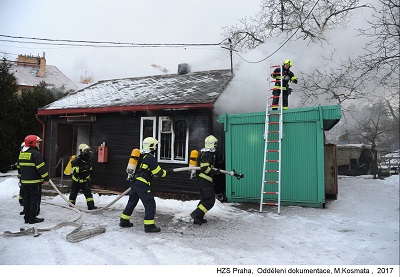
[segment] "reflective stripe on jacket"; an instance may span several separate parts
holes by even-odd
[[[36,147],[30,147],[24,152],[20,152],[18,160],[18,175],[20,178],[20,183],[24,185],[36,184],[40,184],[45,181],[49,181],[49,175],[44,163],[42,155]]]
[[[141,164],[139,166],[139,170],[137,174],[135,179],[145,183],[149,186],[151,181],[155,176],[161,177],[165,177],[166,175],[166,171],[159,166],[156,159],[151,153],[146,153],[148,154],[144,154]]]
[[[293,72],[288,69],[283,68],[283,72],[282,75],[283,81],[282,90],[286,90],[288,85],[289,81],[293,81],[298,79],[297,78],[294,74]],[[271,75],[271,77],[277,80],[275,83],[274,88],[274,90],[280,90],[281,86],[281,72],[280,74],[281,68],[279,67],[275,69]]]
[[[215,171],[213,170],[215,162],[215,156],[212,152],[208,151],[201,151],[200,160],[199,158],[200,164],[200,170],[199,177],[204,179],[210,182],[214,182],[213,181],[212,175],[214,175]]]
[[[90,161],[90,157],[87,157],[86,159],[81,156],[83,155],[78,155],[71,163],[72,177],[71,177],[73,181],[80,183],[84,183],[90,180],[92,172],[92,167]]]

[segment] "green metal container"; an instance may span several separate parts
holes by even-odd
[[[283,133],[281,159],[281,205],[291,205],[317,207],[323,207],[325,203],[324,164],[324,131],[331,129],[341,119],[341,110],[339,105],[333,106],[321,106],[306,108],[290,109],[283,112]],[[265,112],[224,115],[219,116],[218,122],[224,125],[225,137],[225,156],[227,169],[235,169],[239,172],[244,174],[245,178],[240,180],[227,176],[226,181],[226,194],[228,202],[260,202],[263,173],[265,117]]]

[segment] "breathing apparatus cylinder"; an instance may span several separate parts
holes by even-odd
[[[190,154],[189,167],[197,167],[198,165],[198,160],[199,152],[196,150],[192,150]],[[191,179],[195,177],[196,175],[196,170],[191,170]]]
[[[136,148],[132,150],[130,158],[128,162],[127,168],[126,169],[127,175],[128,173],[128,178],[126,179],[130,179],[130,177],[132,177],[136,170],[137,165],[140,157],[140,150]]]

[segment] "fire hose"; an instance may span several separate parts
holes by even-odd
[[[221,169],[220,168],[220,173],[221,173],[235,177],[239,180],[242,178],[244,178],[244,174],[240,174],[238,173],[233,169],[232,171],[228,171]],[[182,167],[180,168],[176,168],[172,170],[175,172],[187,171],[192,170],[200,170],[200,167]]]
[[[69,226],[77,227],[73,231],[66,235],[67,240],[70,242],[78,242],[92,237],[99,234],[103,233],[107,230],[102,227],[97,227],[92,229],[86,230],[81,230],[83,225],[83,224],[75,222],[81,218],[81,212],[93,213],[101,211],[109,207],[122,198],[122,197],[130,192],[131,188],[129,188],[108,204],[101,208],[94,210],[84,210],[77,207],[68,200],[60,191],[56,186],[50,178],[49,182],[54,189],[62,198],[69,206],[64,206],[44,201],[42,203],[54,205],[70,209],[78,213],[76,217],[70,220],[49,227],[43,228],[39,228],[33,227],[25,229],[21,227],[19,232],[4,231],[2,235],[5,237],[13,237],[33,234],[34,237],[38,237],[41,233],[47,231],[56,230],[62,227]],[[220,172],[224,174],[236,177],[239,181],[245,175],[237,173],[235,170],[229,171],[220,169]],[[174,172],[178,172],[196,170],[200,170],[200,167],[195,167],[191,166],[189,167],[185,167],[177,168],[173,169]]]
[[[34,237],[38,237],[41,233],[47,231],[56,230],[62,227],[68,226],[72,226],[76,227],[73,231],[66,235],[66,239],[70,242],[76,242],[84,240],[99,234],[103,233],[107,230],[102,227],[98,227],[86,230],[81,230],[83,226],[81,223],[74,222],[81,218],[81,212],[98,212],[103,210],[111,206],[130,191],[130,188],[128,189],[111,202],[105,206],[99,209],[95,210],[84,210],[77,207],[73,204],[69,202],[67,198],[63,195],[55,185],[50,178],[49,183],[68,205],[68,207],[43,201],[43,203],[48,204],[54,205],[70,209],[78,213],[78,216],[68,221],[57,224],[56,225],[44,228],[39,228],[33,227],[25,229],[21,227],[19,232],[4,231],[2,235],[5,237],[12,237],[25,235],[29,235],[33,234]]]

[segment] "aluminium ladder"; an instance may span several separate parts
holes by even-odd
[[[283,120],[282,103],[283,87],[282,88],[283,83],[282,76],[283,68],[280,66],[271,66],[272,71],[276,68],[280,67],[280,79],[271,79],[275,87],[275,83],[280,81],[280,96],[271,95],[270,98],[279,100],[278,106],[271,104],[270,106],[267,102],[266,109],[265,129],[264,136],[265,143],[264,150],[263,171],[260,204],[260,211],[261,213],[264,205],[278,206],[278,214],[280,214],[281,198],[281,144],[283,136]],[[278,108],[277,110],[269,110],[269,107]],[[276,90],[273,87],[271,90]]]

